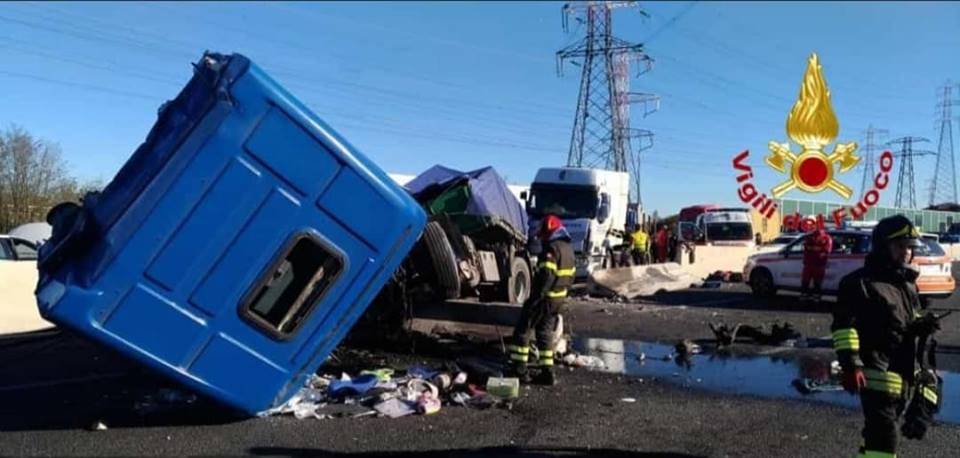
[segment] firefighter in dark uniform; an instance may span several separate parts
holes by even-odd
[[[834,347],[843,371],[843,387],[853,393],[859,392],[865,419],[859,456],[872,457],[896,457],[898,439],[897,422],[910,400],[902,432],[907,438],[922,439],[938,404],[936,381],[931,381],[918,370],[918,354],[927,340],[939,327],[938,318],[931,314],[922,316],[915,281],[919,273],[910,266],[913,248],[919,246],[919,232],[909,219],[899,214],[882,220],[873,228],[871,248],[863,267],[849,274],[841,280],[838,298],[831,327]]]
[[[559,218],[551,214],[543,218],[538,235],[543,246],[534,280],[530,298],[524,303],[511,343],[508,347],[511,364],[515,373],[523,383],[535,382],[539,384],[554,385],[557,381],[554,369],[554,346],[557,336],[554,335],[559,316],[563,313],[568,289],[573,283],[575,271],[575,259],[570,237]],[[535,331],[539,361],[535,362],[538,369],[532,377],[528,371],[529,358],[531,354],[530,341],[530,331]]]

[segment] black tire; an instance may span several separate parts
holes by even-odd
[[[529,298],[531,289],[532,281],[531,273],[529,265],[526,260],[520,257],[516,257],[512,260],[510,277],[507,283],[503,300],[512,304],[521,304]]]
[[[433,269],[432,285],[437,292],[441,299],[453,299],[459,297],[461,287],[456,258],[451,245],[441,225],[436,222],[428,222],[425,228],[422,239],[428,252]]]
[[[765,268],[757,268],[750,274],[750,286],[754,296],[764,298],[773,297],[776,293],[776,287],[771,272]]]

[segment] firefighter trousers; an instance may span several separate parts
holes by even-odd
[[[562,299],[555,299],[545,298],[537,300],[530,300],[523,306],[520,318],[515,327],[511,349],[511,360],[517,364],[529,362],[525,357],[529,352],[529,347],[531,339],[531,333],[535,333],[537,349],[539,353],[539,366],[553,366],[553,347],[556,339],[555,332],[559,317],[563,307]]]
[[[898,421],[906,405],[905,396],[875,390],[863,389],[860,393],[865,422],[862,432],[863,442],[858,456],[865,457],[876,457],[891,458],[895,457],[899,439]]]

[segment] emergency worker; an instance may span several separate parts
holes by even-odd
[[[543,218],[538,235],[544,247],[539,260],[530,297],[524,304],[508,350],[514,373],[525,383],[533,382],[538,384],[553,385],[558,381],[554,368],[554,348],[557,338],[555,334],[558,318],[564,310],[568,289],[573,283],[575,272],[575,259],[570,237],[560,219],[556,215],[549,214]],[[528,370],[531,355],[530,340],[531,331],[535,331],[538,356],[535,374],[531,375]]]
[[[822,285],[825,274],[828,259],[833,247],[832,238],[825,230],[821,228],[805,236],[803,253],[803,262],[801,292],[804,298],[812,298],[819,301],[822,290]],[[815,291],[811,297],[809,288],[812,280]]]
[[[666,262],[668,253],[669,234],[666,225],[664,224],[659,227],[658,231],[656,234],[656,263],[662,263]]]
[[[630,251],[633,263],[633,265],[645,265],[649,263],[650,237],[641,225],[637,225],[635,230],[631,235],[631,244]]]
[[[881,220],[873,230],[871,248],[864,266],[841,279],[838,299],[833,316],[832,332],[833,342],[843,373],[843,386],[848,392],[859,393],[865,419],[859,456],[889,458],[896,457],[898,442],[897,422],[906,408],[905,420],[901,430],[906,438],[921,439],[932,421],[933,414],[939,409],[942,381],[924,361],[917,370],[928,340],[939,327],[939,317],[931,314],[920,316],[920,303],[915,282],[919,273],[910,266],[913,248],[919,246],[919,232],[909,219],[900,214]]]

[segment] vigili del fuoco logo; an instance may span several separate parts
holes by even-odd
[[[838,136],[839,124],[830,102],[830,93],[823,75],[818,56],[814,53],[810,56],[798,97],[786,119],[786,131],[790,140],[800,146],[799,152],[793,152],[790,142],[769,141],[768,148],[770,153],[763,161],[771,168],[788,177],[772,189],[769,196],[758,191],[751,181],[754,169],[745,163],[749,155],[749,150],[745,150],[734,157],[732,166],[737,170],[738,196],[744,203],[752,206],[767,218],[773,217],[777,209],[776,199],[795,189],[808,193],[818,193],[829,190],[848,201],[855,191],[839,179],[856,166],[861,159],[856,153],[858,146],[856,142],[836,142],[828,155],[827,148]],[[862,194],[862,198],[849,207],[844,206],[832,212],[831,216],[838,227],[846,215],[856,219],[862,218],[869,208],[877,204],[880,192],[888,186],[894,158],[890,151],[884,151],[880,157],[879,171],[870,190]],[[823,226],[826,216],[822,215],[801,222],[801,215],[784,215],[783,222],[785,229],[801,229],[807,231]]]

